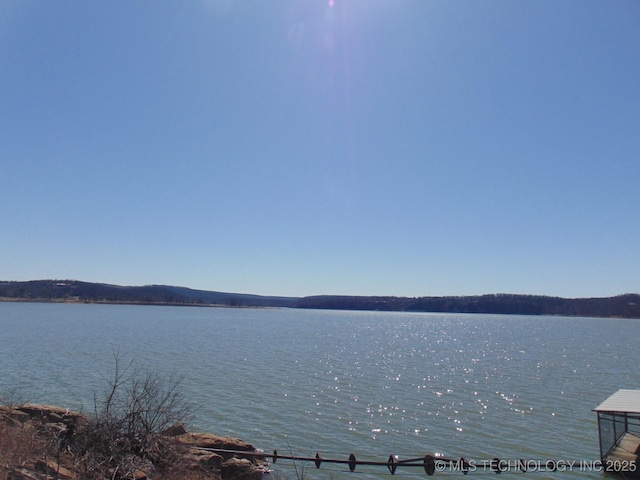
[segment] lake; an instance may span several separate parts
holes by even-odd
[[[94,395],[105,389],[114,364],[114,350],[141,367],[183,377],[181,388],[192,404],[193,415],[189,429],[239,437],[269,452],[314,456],[317,451],[325,458],[347,458],[351,452],[360,460],[386,461],[391,453],[405,458],[437,453],[480,461],[487,459],[528,459],[593,462],[599,458],[596,416],[591,410],[619,388],[640,388],[637,355],[640,336],[639,320],[455,314],[406,313],[68,304],[0,303],[0,396],[91,412]],[[325,464],[319,469],[309,463],[297,467],[306,469],[305,478],[389,478],[388,469],[378,466],[358,466],[353,474],[346,466]],[[575,469],[571,472],[529,473],[537,478],[603,478],[604,473]],[[422,469],[404,467],[397,470],[395,477],[427,477]],[[295,476],[291,462],[277,461],[276,470],[294,480]]]

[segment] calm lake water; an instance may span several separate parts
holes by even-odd
[[[640,342],[640,320],[476,315],[399,313],[97,305],[0,303],[0,396],[91,411],[94,393],[102,391],[113,368],[113,350],[119,350],[139,366],[184,377],[182,388],[194,407],[190,429],[240,437],[266,451],[345,459],[353,452],[359,460],[386,461],[391,453],[405,458],[434,453],[471,459],[544,459],[591,462],[599,458],[596,416],[591,410],[618,388],[640,388],[637,353]],[[386,467],[358,466],[354,474],[344,465],[298,465],[298,469],[306,467],[305,478],[389,478]],[[538,478],[605,478],[605,473],[580,471],[526,474]],[[395,477],[426,477],[422,469],[399,468]],[[291,462],[279,461],[276,466],[281,473],[295,479]],[[436,473],[437,476],[463,476],[459,473]]]

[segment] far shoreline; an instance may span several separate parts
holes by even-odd
[[[314,310],[365,311],[431,313],[516,315],[539,316],[640,319],[640,294],[629,293],[607,297],[571,298],[543,295],[497,293],[493,294],[458,296],[422,296],[416,297],[345,295],[316,295],[300,297],[274,296],[192,289],[185,287],[163,285],[124,286],[74,280],[0,281],[0,301],[11,302],[128,305],[208,307],[221,308],[282,308]]]
[[[171,306],[180,307],[221,308],[258,309],[269,309],[290,308],[288,307],[280,307],[258,306],[200,303],[194,302],[190,303],[168,302],[122,301],[94,300],[60,299],[25,298],[5,297],[0,297],[0,302],[9,303],[40,303],[53,304],[102,305],[120,305],[143,306]]]
[[[209,308],[274,310],[281,309],[304,310],[311,311],[316,310],[355,312],[396,313],[426,314],[461,315],[489,315],[566,318],[600,318],[614,320],[640,320],[640,317],[621,316],[611,315],[607,316],[597,315],[577,315],[557,313],[532,313],[486,312],[461,312],[414,310],[400,310],[356,308],[351,309],[347,308],[291,306],[275,306],[215,304],[194,302],[190,303],[186,302],[181,303],[133,301],[84,300],[80,299],[54,299],[32,298],[0,297],[0,303],[26,303],[49,304],[92,305],[152,306],[163,307],[186,307]]]

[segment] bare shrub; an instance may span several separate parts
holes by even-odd
[[[132,478],[136,471],[147,471],[152,468],[163,468],[168,459],[175,456],[175,442],[169,442],[161,435],[162,431],[177,423],[185,422],[189,414],[188,406],[179,389],[181,379],[174,376],[164,378],[154,371],[145,371],[135,368],[132,362],[122,366],[123,356],[114,351],[114,372],[103,398],[94,397],[94,411],[87,424],[78,429],[69,445],[78,460],[77,465],[84,475],[94,477],[108,475],[112,478]]]
[[[103,393],[94,395],[93,412],[87,415],[39,410],[37,406],[19,405],[19,420],[14,419],[11,407],[1,407],[0,416],[0,480],[11,478],[59,478],[70,473],[77,478],[107,480],[141,478],[141,473],[157,480],[202,480],[206,478],[219,478],[217,473],[210,465],[193,460],[190,449],[165,432],[172,426],[185,423],[189,416],[189,407],[180,390],[181,379],[175,376],[163,377],[156,372],[137,368],[131,362],[125,363],[123,355],[113,352],[114,368]],[[14,404],[15,392],[10,392],[7,403]]]

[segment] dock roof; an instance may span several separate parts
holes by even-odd
[[[595,408],[594,411],[599,412],[619,412],[640,413],[640,390],[620,389]]]

